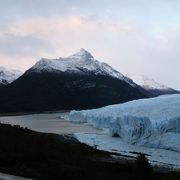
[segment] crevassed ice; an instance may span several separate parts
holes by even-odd
[[[90,110],[76,111],[71,111],[66,118],[74,122],[87,122],[97,128],[103,129],[104,128],[108,128],[111,136],[118,136],[127,143],[150,147],[167,149],[175,151],[180,152],[180,94],[175,95],[168,95],[162,96],[155,98],[136,100],[126,103],[108,106],[102,108]]]

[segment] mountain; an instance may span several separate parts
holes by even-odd
[[[102,75],[111,77],[116,78],[120,80],[122,80],[126,82],[132,86],[136,86],[136,84],[130,79],[120,73],[107,64],[106,63],[102,63],[94,59],[94,57],[87,51],[83,49],[79,49],[81,50],[77,53],[71,56],[66,58],[52,59],[53,60],[43,58],[39,61],[31,68],[26,72],[29,73],[33,73],[33,72],[37,73],[48,72],[52,73],[57,72],[64,72],[70,74],[89,75],[93,74],[94,75]]]
[[[83,49],[82,48],[79,52],[66,58],[52,59],[42,59],[28,70],[19,78],[1,90],[0,95],[1,102],[0,107],[0,112],[21,112],[59,110],[81,109],[94,108],[100,107],[111,104],[120,103],[135,99],[143,98],[147,97],[144,89],[135,84],[132,80],[124,76],[105,63],[102,63],[96,60],[90,53]]]
[[[134,81],[134,82],[142,87],[146,90],[151,94],[154,96],[169,94],[176,94],[180,92],[176,90],[168,87],[164,85],[160,84],[153,79],[146,77],[148,76],[140,75],[127,75],[127,77],[128,77]]]
[[[21,72],[17,70],[8,69],[3,67],[0,67],[0,86],[3,86],[8,84],[12,82],[18,78],[22,75],[22,72]]]

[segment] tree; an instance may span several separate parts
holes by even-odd
[[[135,175],[137,180],[152,180],[153,178],[153,169],[151,165],[148,161],[148,160],[144,154],[140,153],[137,158],[135,162],[135,169],[134,167]]]

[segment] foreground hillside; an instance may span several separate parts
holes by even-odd
[[[99,179],[115,179],[124,179],[128,180],[135,179],[146,179],[169,180],[167,179],[175,180],[179,178],[178,173],[170,173],[166,174],[160,173],[153,173],[152,169],[145,159],[141,156],[136,163],[126,163],[122,164],[117,162],[113,162],[111,157],[109,153],[104,152],[96,150],[84,144],[79,143],[74,139],[69,136],[61,136],[53,134],[48,134],[35,132],[30,130],[21,128],[18,126],[13,127],[9,125],[0,124],[0,171],[6,173],[37,179],[75,179],[73,180],[82,179],[92,180]]]

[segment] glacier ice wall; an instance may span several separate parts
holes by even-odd
[[[154,98],[137,100],[121,104],[114,105],[108,106],[102,108],[90,110],[76,111],[71,111],[67,117],[65,118],[73,122],[80,123],[86,122],[99,129],[108,128],[111,136],[117,136],[127,143],[134,144],[141,146],[157,148],[167,149],[175,151],[180,152],[180,94],[174,95],[167,95]]]

